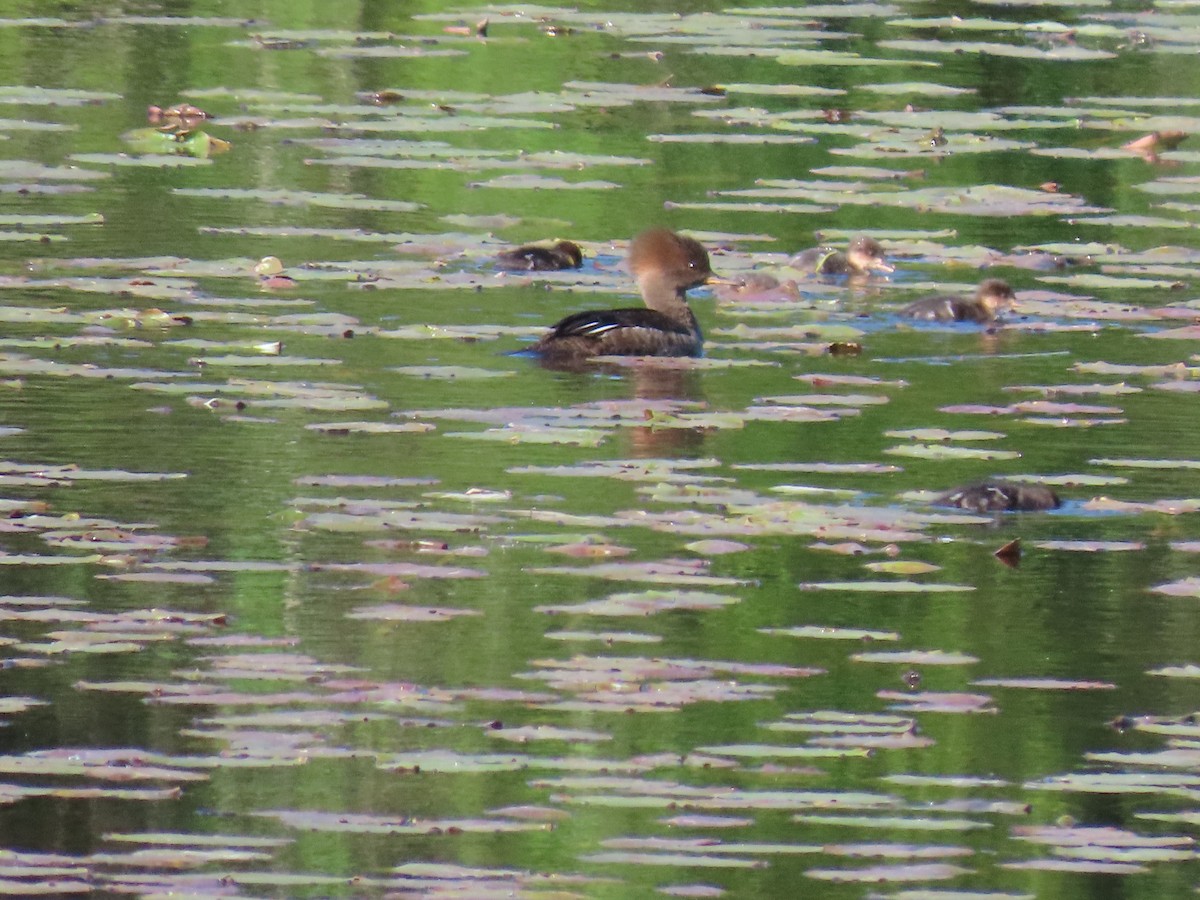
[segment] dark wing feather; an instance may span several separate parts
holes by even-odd
[[[678,356],[693,355],[699,352],[701,339],[695,322],[681,321],[654,310],[642,308],[586,311],[571,315],[561,320],[543,337],[530,348],[534,352],[556,355],[663,355]]]
[[[620,329],[635,328],[690,334],[690,328],[685,324],[654,310],[638,308],[586,311],[567,316],[553,326],[550,334],[557,337],[580,336],[597,337]]]

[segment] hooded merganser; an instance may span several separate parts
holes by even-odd
[[[864,275],[873,272],[891,273],[895,268],[886,261],[884,247],[876,240],[863,234],[853,237],[845,253],[830,247],[822,246],[804,251],[790,259],[791,266],[821,275]]]
[[[949,296],[932,296],[914,302],[900,310],[900,315],[918,319],[934,321],[968,321],[982,323],[990,323],[996,320],[997,312],[1010,307],[1015,303],[1016,297],[1011,287],[1004,280],[992,278],[982,282],[973,297]]]
[[[932,501],[935,505],[955,507],[977,512],[1007,511],[1041,511],[1060,508],[1061,500],[1054,491],[1040,484],[1020,484],[993,479],[970,484],[945,493]]]
[[[700,243],[664,228],[654,228],[637,235],[630,246],[628,264],[648,308],[629,308],[580,312],[562,319],[545,335],[530,347],[530,351],[552,359],[576,359],[605,355],[646,356],[695,356],[701,352],[702,335],[694,315],[686,303],[686,291],[714,278],[706,251]]]
[[[498,253],[495,262],[498,268],[511,271],[556,271],[581,268],[583,259],[582,249],[572,241],[560,241],[550,246],[528,245]]]

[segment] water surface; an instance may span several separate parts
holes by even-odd
[[[1195,18],[1185,4],[1138,12],[1099,3],[969,5],[952,21],[938,4],[540,9],[335,4],[316,11],[210,2],[4,21],[0,33],[0,408],[4,430],[4,688],[0,791],[7,860],[0,891],[245,896],[667,896],[1166,897],[1193,889],[1196,768],[1194,341],[1195,295]],[[568,312],[637,302],[621,262],[630,237],[651,224],[695,234],[723,275],[762,271],[797,281],[798,295],[693,297],[708,339],[704,360],[549,371],[515,352]],[[896,311],[930,291],[969,290],[984,277],[1008,278],[1021,301],[1000,327],[912,327]],[[929,505],[936,492],[998,475],[1047,481],[1067,500],[1055,513],[981,516]],[[883,239],[897,272],[848,282],[789,269],[788,257],[822,239],[840,247],[861,230]],[[578,273],[501,276],[489,261],[503,247],[556,237],[579,241],[589,260]],[[212,115],[199,130],[232,146],[198,157],[147,122],[146,108],[188,102]],[[263,283],[254,266],[270,255],[292,280]],[[993,553],[1017,539],[1020,565],[1004,566]]]

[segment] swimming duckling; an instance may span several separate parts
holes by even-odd
[[[872,272],[891,273],[895,268],[886,261],[884,249],[878,241],[868,236],[858,235],[853,238],[845,252],[826,246],[822,246],[803,251],[792,258],[789,264],[793,267],[820,275],[866,275]]]
[[[1062,502],[1053,490],[1041,484],[1021,484],[994,479],[968,484],[941,495],[932,501],[934,505],[954,507],[976,512],[1009,511],[1041,511],[1059,508]]]
[[[550,246],[527,245],[499,253],[495,260],[496,267],[509,271],[556,271],[581,268],[583,260],[582,249],[572,241],[560,241]]]
[[[954,296],[933,296],[917,300],[900,310],[900,315],[916,319],[932,321],[967,321],[987,324],[995,321],[998,311],[1012,307],[1016,300],[1015,294],[1007,282],[1001,279],[993,278],[982,281],[973,297]]]

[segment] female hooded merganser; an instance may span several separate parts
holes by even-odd
[[[864,235],[853,237],[845,253],[824,245],[801,252],[791,259],[790,266],[821,275],[864,275],[873,272],[891,273],[895,268],[886,261],[883,246],[876,240]]]
[[[935,505],[956,507],[975,512],[1012,511],[1041,511],[1060,508],[1061,500],[1054,491],[1040,484],[1020,484],[994,479],[963,486],[946,493],[932,501]]]
[[[1011,287],[1003,279],[987,279],[980,284],[974,297],[948,296],[933,296],[916,301],[900,310],[900,315],[918,319],[934,321],[968,321],[988,324],[996,320],[997,312],[1010,307],[1015,303],[1016,297]]]
[[[550,246],[527,245],[499,253],[494,263],[501,269],[513,271],[555,271],[580,268],[583,260],[583,255],[580,247],[572,241],[560,241]]]
[[[647,308],[627,308],[576,313],[561,320],[528,349],[546,359],[576,359],[605,355],[650,356],[695,356],[701,352],[702,335],[698,324],[686,301],[686,291],[714,278],[706,251],[700,243],[664,228],[655,228],[642,233],[632,241],[627,263],[638,285]]]

